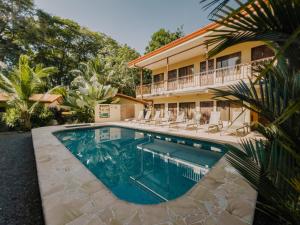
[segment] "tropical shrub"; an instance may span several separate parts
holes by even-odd
[[[5,113],[3,113],[2,117],[2,121],[4,121],[4,122],[8,127],[12,128],[19,127],[20,118],[21,116],[19,111],[15,108],[11,108],[13,107],[9,108],[8,108]]]
[[[0,90],[10,96],[10,100],[7,102],[8,106],[8,111],[5,116],[6,120],[10,126],[16,126],[13,124],[19,124],[22,130],[30,130],[32,126],[31,116],[35,113],[36,108],[40,103],[31,101],[30,98],[32,94],[39,93],[43,93],[47,90],[46,80],[50,75],[56,72],[56,69],[53,67],[49,67],[43,68],[42,65],[38,65],[35,67],[31,67],[30,64],[29,57],[25,55],[21,55],[19,61],[18,65],[11,70],[7,75],[0,73]]]
[[[39,104],[35,109],[35,111],[31,118],[33,127],[37,127],[51,125],[51,122],[56,119],[54,114],[53,111],[46,106],[41,104]]]
[[[95,107],[97,104],[116,103],[120,100],[114,96],[118,93],[118,89],[113,87],[109,85],[104,85],[100,82],[105,82],[102,74],[98,73],[99,71],[95,68],[95,64],[89,63],[87,64],[83,64],[82,70],[73,70],[72,73],[77,73],[78,75],[71,83],[71,89],[62,88],[58,88],[54,91],[62,95],[64,100],[62,107],[71,111],[74,122],[93,122],[95,115]]]
[[[241,100],[241,105],[257,113],[265,123],[256,122],[253,126],[265,139],[245,139],[241,141],[242,150],[228,145],[229,151],[227,159],[232,166],[236,168],[238,172],[244,176],[252,187],[258,191],[259,197],[257,208],[267,215],[269,224],[300,224],[300,218],[300,128],[300,25],[300,2],[296,0],[271,0],[267,1],[261,0],[250,0],[243,3],[237,0],[234,2],[239,6],[236,10],[228,5],[228,0],[209,1],[208,6],[220,2],[212,14],[213,20],[222,25],[223,29],[215,30],[207,44],[213,46],[209,54],[211,56],[233,45],[250,41],[263,41],[275,51],[276,55],[272,61],[257,68],[258,75],[247,82],[241,81],[237,84],[230,86],[228,90],[220,90],[214,89],[216,97],[230,100],[237,99]]]

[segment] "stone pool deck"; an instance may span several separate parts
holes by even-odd
[[[254,216],[256,198],[257,194],[231,166],[227,164],[224,157],[218,162],[204,178],[189,191],[178,199],[156,205],[139,205],[123,201],[115,197],[81,162],[76,159],[52,133],[56,131],[69,129],[63,126],[52,126],[33,129],[32,132],[43,211],[46,225],[218,225],[241,225],[252,224]],[[130,123],[120,122],[118,123],[94,124],[91,126],[114,125],[129,127],[133,127],[145,130],[159,132],[181,136],[202,139],[208,139],[220,142],[229,141],[237,144],[240,138],[224,136],[217,134],[208,134],[204,132],[186,131],[179,129],[156,128],[149,126],[138,127]]]

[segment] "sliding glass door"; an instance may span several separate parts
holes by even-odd
[[[180,112],[184,112],[185,113],[185,117],[188,119],[192,119],[194,114],[195,106],[195,102],[181,102],[183,103],[179,103],[179,108]]]
[[[200,120],[201,124],[203,124],[208,123],[208,122],[210,118],[211,113],[213,110],[213,101],[201,101],[200,104],[201,122]]]

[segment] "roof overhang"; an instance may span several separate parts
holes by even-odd
[[[215,23],[212,23],[188,35],[174,41],[158,49],[136,59],[128,63],[129,68],[145,68],[153,70],[154,69],[163,67],[169,64],[173,64],[180,61],[197,56],[206,54],[206,47],[204,43],[207,37],[206,36],[210,34],[212,28],[213,29],[219,27],[219,25]]]

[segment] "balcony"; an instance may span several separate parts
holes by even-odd
[[[173,93],[180,91],[188,91],[202,89],[212,87],[220,87],[225,85],[230,84],[236,81],[244,79],[248,79],[248,77],[253,77],[258,66],[264,63],[269,62],[273,57],[259,60],[253,61],[247,64],[240,64],[230,67],[226,67],[213,70],[207,71],[200,73],[195,73],[191,75],[180,77],[174,79],[166,80],[150,84],[143,85],[141,93],[141,86],[137,86],[136,91],[136,96],[140,98],[142,93],[144,97]]]

